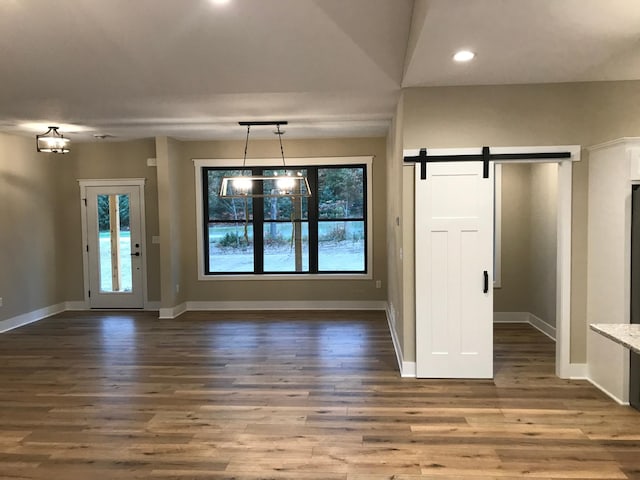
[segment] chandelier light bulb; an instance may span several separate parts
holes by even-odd
[[[237,190],[239,193],[246,194],[251,191],[252,185],[252,180],[247,178],[235,178],[232,183],[235,190]]]
[[[288,192],[292,191],[295,186],[296,182],[292,177],[291,179],[290,172],[287,176],[279,177],[276,181],[277,188],[282,192]]]

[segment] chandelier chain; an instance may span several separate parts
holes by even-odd
[[[286,166],[282,142],[282,134],[285,133],[280,130],[280,125],[278,122],[277,126],[276,124],[277,128],[276,134],[278,135],[280,145],[281,155],[283,163],[283,167],[284,167],[286,172]]]
[[[247,125],[247,133],[245,143],[244,153],[242,169],[244,170],[246,163],[247,153],[249,136],[250,132],[250,125]]]

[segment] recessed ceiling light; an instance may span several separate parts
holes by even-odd
[[[212,2],[213,3],[217,5],[222,5],[226,4],[230,2],[230,0],[211,0]]]
[[[467,62],[471,60],[475,57],[475,53],[471,51],[467,50],[460,50],[454,54],[453,59],[457,62]]]

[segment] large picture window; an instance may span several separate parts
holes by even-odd
[[[223,177],[243,175],[274,176],[284,174],[282,167],[254,166],[243,169],[214,166],[199,166],[202,185],[202,240],[204,276],[230,275],[307,274],[367,274],[367,237],[367,164],[340,165],[308,165],[294,168],[308,178],[313,196],[300,198],[274,197],[221,198],[219,194]],[[264,181],[263,189],[269,189],[269,181]]]

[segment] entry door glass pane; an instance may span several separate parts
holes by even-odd
[[[100,289],[102,293],[115,292],[132,292],[132,273],[131,238],[129,224],[129,203],[130,199],[128,194],[98,194],[99,257]]]

